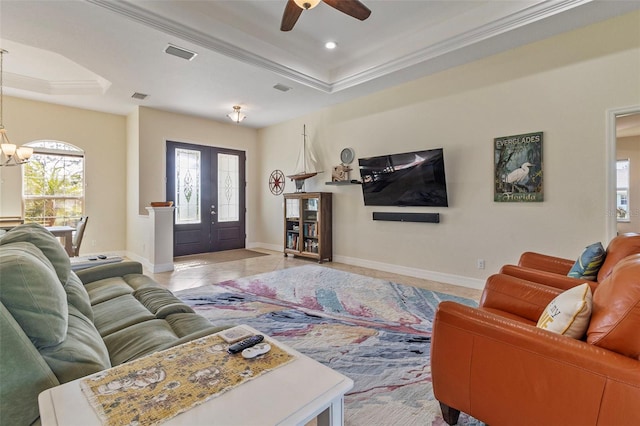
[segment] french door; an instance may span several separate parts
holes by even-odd
[[[174,256],[235,249],[245,247],[245,162],[246,156],[244,151],[167,141],[167,199],[174,201],[175,208],[174,223]]]

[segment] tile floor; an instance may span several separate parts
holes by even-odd
[[[247,259],[226,261],[224,252],[216,253],[217,258],[216,263],[198,262],[198,256],[188,256],[176,258],[174,271],[154,274],[144,271],[162,285],[166,286],[169,290],[176,291],[267,272],[308,264],[318,264],[314,261],[309,259],[289,257],[284,257],[283,253],[261,249],[252,249],[267,255]],[[401,284],[410,285],[472,299],[478,301],[481,294],[479,290],[386,272],[334,262],[327,262],[322,265],[344,271],[391,281]]]

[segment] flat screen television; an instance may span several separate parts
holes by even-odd
[[[362,187],[365,205],[378,206],[415,206],[448,207],[443,148],[433,149],[359,159],[359,168],[362,180]]]

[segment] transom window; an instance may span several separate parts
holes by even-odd
[[[23,205],[25,222],[35,222],[47,226],[54,226],[65,225],[74,226],[84,212],[84,151],[70,144],[64,142],[51,140],[40,140],[25,144],[35,150],[29,162],[22,166],[23,174]]]

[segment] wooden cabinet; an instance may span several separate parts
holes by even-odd
[[[289,254],[317,259],[319,263],[332,260],[332,193],[324,192],[316,192],[314,193],[298,193],[284,194],[285,206],[284,222],[285,227],[284,236],[284,251],[285,257]]]

